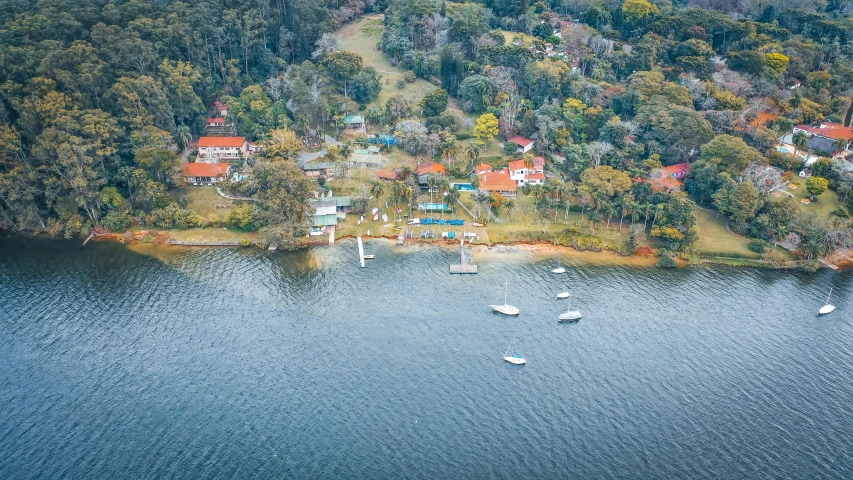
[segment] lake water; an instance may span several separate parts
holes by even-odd
[[[585,264],[564,255],[569,273],[561,277],[549,273],[556,259],[538,252],[475,252],[479,275],[450,276],[447,267],[458,259],[453,249],[368,242],[365,249],[378,257],[360,270],[354,241],[287,255],[248,249],[193,249],[53,241],[7,238],[0,239],[0,453],[0,479],[86,479],[353,478],[357,479],[760,478],[853,478],[853,291],[850,272],[812,275],[720,267],[669,270]],[[566,279],[585,318],[574,324],[556,323],[564,304],[554,298]],[[509,303],[522,309],[519,318],[497,317],[487,307],[502,291],[509,282]],[[528,365],[515,367],[501,358],[512,336]],[[827,318],[815,316],[831,285],[838,310]]]

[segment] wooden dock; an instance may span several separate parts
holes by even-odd
[[[363,241],[361,236],[360,235],[357,239],[359,258],[361,268],[365,268],[365,261],[364,254]]]
[[[450,274],[476,274],[478,271],[477,265],[473,264],[469,264],[465,255],[464,246],[464,238],[460,242],[460,264],[450,264]]]
[[[405,243],[406,234],[406,230],[405,228],[401,230],[401,231],[397,238],[397,245],[404,245]]]

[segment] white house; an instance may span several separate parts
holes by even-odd
[[[522,160],[517,160],[509,163],[508,170],[511,178],[519,186],[527,184],[535,185],[544,184],[546,178],[544,174],[544,158],[538,157],[542,159],[541,163],[534,161],[532,165]]]
[[[199,138],[198,145],[198,153],[197,162],[210,163],[217,163],[223,161],[233,161],[246,156],[248,152],[248,143],[244,137],[214,137],[206,136]]]

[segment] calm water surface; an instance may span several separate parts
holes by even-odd
[[[448,276],[454,251],[435,247],[397,247],[371,242],[366,247],[379,258],[358,269],[354,242],[292,254],[273,254],[245,249],[128,248],[114,244],[3,238],[0,242],[0,479],[422,478],[426,479],[615,478],[853,478],[853,275],[827,272],[812,276],[719,267],[665,270],[570,263],[567,276],[550,275],[555,259],[529,252],[474,254],[481,268],[477,276]],[[564,305],[554,298],[564,279],[568,280],[585,318],[574,325],[555,322]],[[510,303],[522,309],[520,318],[499,317],[487,309],[508,281]],[[528,364],[517,368],[500,359],[512,336]],[[815,315],[832,285],[837,312],[821,319]]]

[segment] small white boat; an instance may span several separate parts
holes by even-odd
[[[365,254],[363,258],[366,260],[371,260],[376,258],[375,254]]]
[[[560,299],[567,298],[570,296],[570,292],[566,291],[562,292],[560,292],[556,294],[556,297]]]
[[[571,310],[570,301],[570,297],[567,303],[567,310],[559,316],[558,320],[561,322],[576,321],[582,318],[581,312],[577,310]]]
[[[819,315],[825,315],[831,313],[835,310],[835,306],[829,303],[832,291],[832,288],[831,288],[827,299],[827,303],[819,309]]]
[[[519,315],[520,311],[518,308],[507,304],[507,291],[508,287],[505,283],[505,303],[502,305],[488,305],[495,311],[501,313],[505,315],[511,315],[509,316]]]
[[[526,364],[526,360],[522,357],[513,353],[514,341],[514,336],[504,356],[504,360],[515,365],[522,365]]]
[[[558,257],[558,263],[557,267],[551,270],[552,273],[557,274],[562,274],[566,272],[565,268],[563,268],[560,264],[560,257]]]

